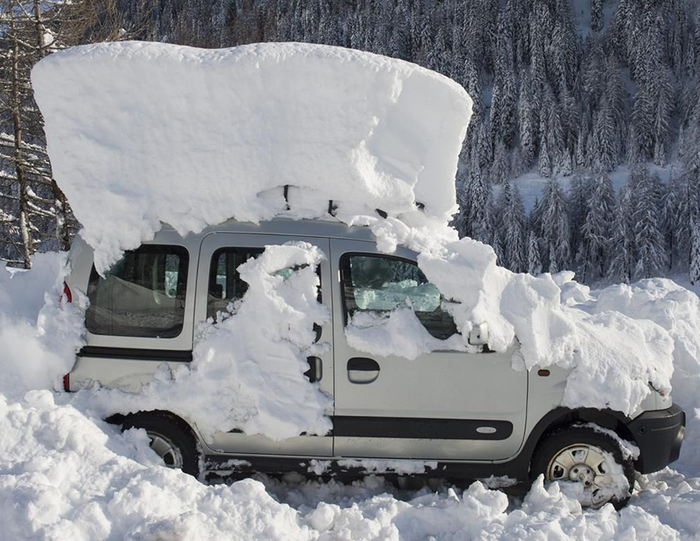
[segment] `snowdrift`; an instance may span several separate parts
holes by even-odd
[[[419,203],[425,215],[446,222],[456,210],[454,181],[458,155],[471,113],[471,100],[463,89],[448,78],[406,62],[338,47],[300,44],[259,44],[223,50],[205,50],[157,43],[129,42],[83,46],[54,54],[41,61],[31,72],[36,99],[45,118],[47,139],[54,174],[84,229],[83,235],[95,249],[98,269],[108,268],[125,249],[135,248],[167,222],[183,234],[232,218],[254,222],[271,218],[288,207],[300,217],[326,216],[331,199],[336,213],[367,214],[378,208],[392,215],[415,212]]]
[[[33,271],[11,274],[0,265],[0,363],[15,366],[19,374],[31,374],[30,356],[43,365],[47,380],[0,378],[0,511],[5,539],[23,539],[245,539],[313,540],[322,539],[450,539],[465,538],[515,539],[545,537],[587,539],[696,539],[700,534],[700,473],[697,449],[700,443],[700,422],[690,412],[700,407],[697,390],[700,368],[695,352],[700,345],[700,322],[697,295],[667,280],[652,280],[591,293],[586,302],[593,311],[607,304],[642,317],[653,312],[659,323],[684,346],[685,360],[674,376],[675,397],[691,415],[680,463],[673,464],[681,473],[670,470],[644,477],[629,506],[618,513],[610,506],[598,511],[582,511],[576,499],[557,483],[546,488],[537,480],[522,502],[477,481],[466,490],[442,486],[436,490],[399,491],[375,477],[350,485],[309,482],[296,484],[251,480],[208,486],[187,475],[160,466],[142,431],[120,434],[117,428],[101,422],[90,395],[55,393],[42,389],[52,377],[61,375],[63,367],[50,362],[56,358],[50,348],[60,341],[73,346],[79,338],[72,334],[73,313],[40,308],[45,299],[57,299],[61,290],[54,277],[61,272],[63,259],[53,254],[41,256]],[[53,332],[44,325],[51,319],[65,332]],[[580,294],[566,287],[565,302]]]

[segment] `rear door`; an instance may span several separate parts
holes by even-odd
[[[350,317],[359,312],[381,315],[397,306],[411,306],[425,328],[435,337],[444,338],[456,330],[450,316],[442,312],[433,296],[436,290],[425,278],[415,263],[415,253],[405,250],[389,255],[377,253],[373,242],[333,240],[331,248],[335,280],[333,286],[334,305],[335,393],[336,414],[334,420],[335,456],[475,460],[502,460],[515,455],[523,440],[527,398],[527,371],[516,372],[511,367],[515,347],[501,354],[487,351],[473,354],[446,350],[424,354],[414,360],[392,355],[383,356],[355,349],[348,344],[345,328]],[[382,336],[374,338],[381,347]]]
[[[291,237],[259,234],[225,233],[211,233],[202,240],[199,262],[195,312],[195,322],[202,322],[224,309],[232,301],[241,298],[248,285],[239,277],[236,268],[248,259],[261,253],[267,245],[279,245],[289,241]],[[331,456],[333,448],[332,435],[320,436],[301,435],[282,441],[276,441],[261,435],[249,436],[237,431],[217,434],[209,445],[213,451],[249,455]],[[332,324],[319,329],[316,341],[330,344],[327,352],[309,360],[321,389],[333,397]],[[317,246],[327,255],[319,267],[321,286],[320,300],[330,309],[331,303],[330,296],[323,293],[325,285],[330,283],[329,243],[327,239],[294,237],[294,241],[301,240]],[[332,415],[334,411],[327,411],[328,416]]]

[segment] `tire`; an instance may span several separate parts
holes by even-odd
[[[623,457],[620,446],[616,440],[603,433],[587,427],[572,427],[554,433],[539,445],[532,460],[530,473],[533,480],[540,474],[544,474],[545,482],[562,481],[570,481],[584,484],[584,488],[579,500],[582,506],[597,509],[610,502],[618,511],[627,504],[631,496],[634,485],[635,471],[631,460]]]
[[[132,428],[144,429],[149,437],[151,449],[163,460],[165,466],[174,469],[178,469],[195,477],[199,477],[200,471],[200,458],[195,438],[185,422],[167,414],[156,412],[142,412],[127,417],[122,424],[122,431]]]

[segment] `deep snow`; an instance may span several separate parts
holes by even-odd
[[[332,199],[340,216],[366,214],[378,208],[392,215],[415,212],[417,202],[423,205],[424,214],[446,222],[456,209],[454,180],[459,151],[471,113],[471,100],[460,86],[444,76],[406,62],[343,48],[305,44],[259,44],[220,50],[207,50],[158,43],[126,42],[80,46],[45,58],[31,72],[36,99],[43,113],[53,174],[68,198],[88,242],[96,249],[97,268],[105,269],[118,259],[122,250],[136,248],[167,223],[183,234],[232,218],[255,222],[273,217],[286,207],[282,188],[289,184],[288,198],[293,212],[309,217],[325,215]]]
[[[18,375],[33,373],[33,366],[48,367],[43,378],[0,379],[0,514],[3,539],[63,539],[67,540],[132,539],[353,539],[527,539],[700,539],[700,465],[697,458],[700,370],[690,362],[682,377],[686,384],[676,381],[675,399],[688,411],[690,421],[680,462],[658,473],[641,477],[629,506],[618,513],[609,505],[598,511],[584,511],[559,483],[546,488],[538,481],[527,494],[486,488],[498,481],[478,482],[464,489],[445,484],[431,485],[415,490],[400,490],[375,476],[346,486],[337,482],[271,480],[264,477],[208,487],[187,475],[157,465],[157,459],[148,447],[145,434],[137,430],[123,434],[100,420],[89,395],[57,393],[44,388],[64,370],[54,350],[63,341],[74,341],[70,325],[56,325],[48,332],[39,313],[44,296],[51,301],[59,298],[61,288],[54,282],[62,264],[62,256],[47,253],[34,271],[11,273],[0,267],[0,348],[2,365],[14,367]],[[670,321],[682,315],[684,324],[697,328],[699,315],[686,312],[687,291],[666,280],[653,280],[591,293],[592,298],[625,298],[630,311],[649,310]],[[72,320],[70,312],[52,313],[52,320]]]

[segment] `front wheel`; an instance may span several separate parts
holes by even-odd
[[[580,483],[579,500],[582,506],[597,509],[610,502],[618,509],[624,507],[630,499],[634,484],[634,468],[630,459],[624,457],[617,441],[606,434],[587,427],[572,427],[555,433],[541,443],[536,452],[531,464],[531,477],[543,474],[546,482],[560,481]]]
[[[122,429],[139,428],[144,429],[149,437],[151,449],[161,458],[165,466],[175,469],[179,469],[197,478],[200,472],[199,459],[196,442],[191,432],[184,422],[165,414],[158,412],[141,412],[127,417],[123,422]]]

